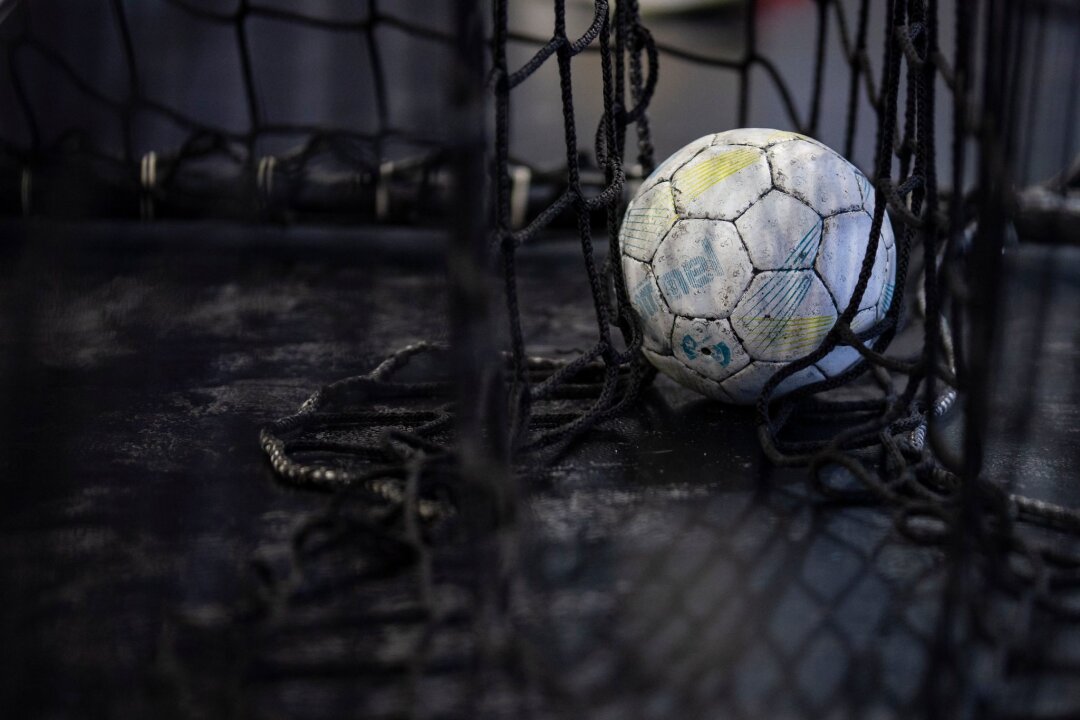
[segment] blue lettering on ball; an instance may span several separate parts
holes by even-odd
[[[634,299],[639,311],[647,316],[651,316],[658,311],[659,308],[655,290],[653,285],[647,277],[635,291]]]
[[[681,343],[682,350],[688,359],[693,360],[697,357],[696,349],[698,344],[691,335],[685,335]]]
[[[727,345],[723,342],[719,342],[713,346],[714,354],[714,359],[718,361],[721,366],[726,366],[730,363],[731,357],[731,352]]]
[[[725,367],[731,362],[731,352],[728,346],[722,341],[716,343],[710,346],[705,347],[699,351],[699,342],[690,335],[684,335],[681,344],[682,350],[687,359],[694,360],[698,357],[699,353],[711,357],[723,367]],[[704,343],[710,342],[705,339]]]
[[[693,288],[701,288],[706,286],[713,278],[712,274],[709,270],[709,266],[704,257],[698,256],[692,258],[684,264],[683,269],[688,282]]]
[[[719,259],[714,250],[710,240],[707,236],[703,241],[703,247],[704,253],[703,257],[710,271],[718,276],[723,275],[723,273]]]
[[[647,277],[633,290],[632,297],[637,310],[648,317],[660,310],[661,299],[657,295],[657,284],[662,297],[677,298],[694,290],[704,288],[718,276],[723,276],[721,264],[708,236],[702,239],[703,254],[691,257],[680,265],[656,276],[656,285]],[[699,341],[690,335],[684,335],[679,345],[686,359],[693,361],[701,355],[709,356],[722,367],[728,366],[733,358],[730,348],[722,341],[713,343],[707,338]]]
[[[704,288],[717,277],[724,276],[720,262],[713,248],[709,238],[704,238],[702,242],[704,253],[690,258],[679,267],[674,268],[659,276],[658,280],[662,292],[669,298],[677,298],[690,292],[691,288],[697,289]]]
[[[679,297],[683,294],[689,292],[689,287],[685,277],[679,268],[675,268],[661,275],[660,280],[661,289],[670,297]]]

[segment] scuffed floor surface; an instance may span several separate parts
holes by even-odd
[[[548,467],[524,473],[516,524],[478,544],[463,544],[455,529],[432,529],[430,553],[421,560],[362,531],[321,560],[364,581],[319,585],[320,570],[291,566],[296,527],[331,503],[325,494],[294,490],[276,482],[255,442],[259,426],[292,410],[320,384],[370,369],[390,350],[421,339],[445,339],[445,287],[439,237],[264,229],[5,225],[0,269],[0,367],[3,388],[0,529],[0,717],[183,717],[334,718],[429,717],[692,718],[913,717],[926,712],[925,680],[938,666],[944,559],[939,549],[914,546],[895,532],[889,512],[873,507],[840,507],[814,497],[798,472],[770,470],[760,456],[749,410],[717,406],[661,381],[636,409]],[[1001,383],[989,469],[1014,478],[1015,489],[1057,502],[1078,502],[1080,330],[1071,312],[1080,305],[1080,254],[1061,251],[1013,256],[1001,376],[1033,379],[1030,398],[1017,381]],[[1052,670],[994,666],[995,655],[973,646],[966,707],[1030,714],[1065,711],[1080,693],[1080,631],[1066,622],[1034,639]],[[567,243],[525,252],[521,267],[529,338],[541,353],[588,345],[595,328],[575,247]],[[264,592],[267,574],[288,579],[289,598],[254,618],[250,599]],[[371,564],[373,546],[400,564]],[[1037,287],[1056,288],[1045,308]],[[1041,332],[1030,322],[1034,312],[1048,321]]]

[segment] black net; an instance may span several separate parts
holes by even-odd
[[[373,0],[309,15],[273,3],[163,0],[138,6],[114,1],[100,21],[116,38],[115,88],[101,87],[38,30],[53,23],[48,4],[14,3],[3,23],[5,123],[0,141],[0,209],[12,214],[356,222],[445,227],[451,318],[448,338],[406,346],[369,373],[332,383],[261,432],[261,444],[281,480],[333,493],[326,505],[258,559],[251,598],[237,607],[183,613],[166,636],[156,670],[179,715],[358,717],[697,717],[716,711],[727,717],[1065,716],[1077,712],[1078,662],[1064,639],[1077,636],[1080,513],[1016,493],[1015,478],[986,471],[1004,248],[1012,237],[1067,237],[1075,226],[1076,164],[1049,172],[1026,161],[1049,135],[1066,158],[1076,153],[1078,65],[1073,51],[1068,94],[1058,114],[1042,111],[1047,27],[1065,27],[1075,46],[1079,17],[1067,2],[815,2],[811,71],[799,91],[758,47],[758,2],[741,3],[727,18],[743,42],[730,58],[654,40],[635,0],[594,2],[581,27],[570,28],[566,0],[553,0],[543,32],[512,32],[509,0],[409,11]],[[566,455],[675,422],[645,391],[654,381],[619,268],[618,230],[630,189],[657,161],[648,111],[663,87],[665,62],[687,63],[730,91],[711,124],[751,125],[759,89],[773,97],[789,128],[814,136],[831,132],[847,158],[863,153],[877,196],[869,246],[852,299],[818,349],[776,372],[757,402],[755,419],[734,431],[709,409],[689,409],[701,435],[667,439],[663,452],[714,454],[686,471],[700,478],[722,476],[744,460],[718,436],[755,433],[764,455],[742,466],[798,467],[763,504],[755,482],[699,493],[656,527],[615,505],[576,516],[580,503],[611,504],[613,495],[575,497],[557,478]],[[299,30],[357,45],[343,94],[358,99],[337,125],[276,115],[256,70],[267,43]],[[593,319],[573,353],[538,352],[529,330],[539,310],[522,300],[521,252],[556,235],[577,241]],[[148,73],[138,26],[154,3],[194,37],[227,44],[239,69],[187,108],[161,100]],[[897,289],[883,322],[859,334],[851,326],[868,284],[886,208],[898,232]],[[842,345],[856,349],[862,360],[839,375],[775,398],[777,385]],[[68,128],[41,79],[69,84],[101,121]],[[555,107],[556,133],[536,161],[514,127],[541,107]],[[603,524],[608,535],[587,553],[560,529],[574,522]],[[839,100],[845,108],[843,127],[822,127],[823,106]],[[218,122],[206,108],[226,97],[239,106]],[[527,86],[548,74],[545,106]],[[421,101],[397,99],[407,83],[419,84]],[[1016,191],[1040,173],[1050,179]],[[822,500],[849,508],[835,515]]]

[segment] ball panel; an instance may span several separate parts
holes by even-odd
[[[895,294],[895,276],[887,281],[882,291],[882,295],[876,308],[876,320],[884,319],[890,309],[893,298]]]
[[[855,168],[835,152],[817,143],[801,140],[779,144],[768,149],[768,161],[771,167],[773,185],[805,202],[822,216],[860,209],[863,205],[863,199],[856,176]]]
[[[870,278],[860,306],[860,310],[877,307],[885,288],[890,267],[889,258],[889,252],[883,242],[879,241],[876,248],[875,259]]]
[[[817,253],[822,227],[821,217],[804,203],[778,190],[772,190],[754,204],[734,222],[744,241],[754,267],[759,270],[812,268]]]
[[[776,144],[793,140],[803,140],[812,141],[811,139],[798,133],[766,128],[739,128],[719,133],[715,136],[717,144],[749,145],[764,149]]]
[[[878,319],[876,309],[874,308],[866,308],[858,312],[852,320],[851,326],[854,333],[859,333],[868,330],[874,326]]]
[[[896,246],[891,225],[887,216],[885,216],[881,236],[886,248],[887,267],[884,276],[884,284],[877,307],[877,320],[884,319],[891,305],[895,292],[897,265]]]
[[[726,319],[708,320],[676,317],[671,342],[674,356],[700,374],[717,381],[725,379],[744,367],[749,363],[750,359]]]
[[[857,177],[860,185],[860,189],[863,199],[863,209],[872,219],[876,208],[876,198],[874,189],[868,178],[856,169]],[[893,248],[895,243],[894,232],[887,212],[883,217],[881,236],[887,248]]]
[[[733,402],[744,405],[755,403],[763,387],[776,371],[783,367],[785,363],[755,361],[745,368],[721,383],[721,387],[731,398]],[[795,373],[781,382],[772,397],[778,397],[798,388],[825,379],[820,371],[812,366]]]
[[[733,220],[740,215],[756,200],[771,188],[772,182],[763,151],[746,146],[715,145],[705,150],[675,173],[672,179],[676,208],[680,216],[685,217]]]
[[[860,357],[858,351],[849,346],[839,346],[829,353],[814,365],[827,377],[833,377],[842,373],[848,369],[857,362]]]
[[[683,386],[719,401],[728,402],[733,401],[718,383],[699,374],[670,355],[663,355],[644,349],[643,352],[650,363],[663,373]]]
[[[830,295],[813,270],[796,271],[767,271],[756,275],[732,315],[732,324],[748,353],[756,360],[789,361],[802,356],[816,348],[834,324],[837,314]]]
[[[870,180],[857,168],[853,168],[862,200],[863,207],[872,215],[876,205],[875,192]]]
[[[625,213],[619,236],[620,246],[624,254],[645,262],[651,260],[660,242],[677,220],[670,183],[664,182],[635,197]]]
[[[713,144],[715,135],[707,135],[693,141],[678,151],[663,162],[645,179],[639,192],[646,190],[651,186],[658,183],[670,181],[672,175],[704,149]]]
[[[815,267],[832,294],[838,308],[842,311],[850,302],[859,277],[871,227],[871,219],[864,211],[839,214],[825,219],[821,246]],[[883,242],[879,242],[870,279],[860,303],[860,310],[876,305],[882,293],[888,268],[888,252]]]
[[[728,316],[749,281],[752,272],[751,263],[732,223],[708,220],[679,220],[661,243],[652,264],[660,291],[670,310],[679,315],[709,319]]]
[[[643,345],[657,352],[670,353],[670,340],[674,317],[661,296],[654,276],[648,265],[624,255],[622,262],[625,283],[630,304],[640,320],[643,333]]]
[[[887,214],[883,218],[881,236],[884,241],[886,248],[895,249],[895,243],[894,232],[891,223]],[[873,209],[871,206],[868,210],[872,215]]]

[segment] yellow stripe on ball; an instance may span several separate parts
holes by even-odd
[[[757,161],[760,156],[757,151],[749,149],[736,149],[701,162],[684,172],[679,178],[678,188],[689,200],[693,200],[718,183]]]

